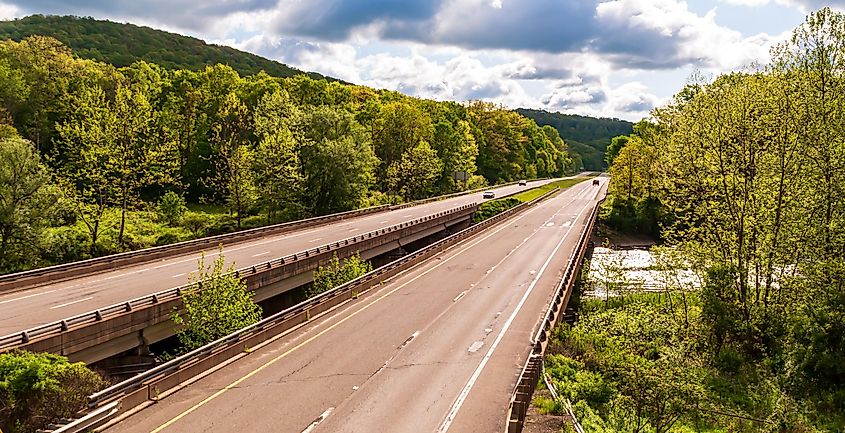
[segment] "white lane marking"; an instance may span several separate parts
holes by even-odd
[[[466,295],[467,291],[463,291],[454,298],[453,297],[453,302],[457,302],[459,300],[465,295]]]
[[[186,275],[186,273],[182,273],[172,276],[172,278],[176,278]]]
[[[270,251],[266,251],[264,252],[252,255],[252,257],[257,257],[269,254],[271,253]]]
[[[480,375],[492,356],[494,352],[530,295],[539,280],[544,273],[553,258],[557,253],[563,244],[571,230],[571,226],[562,237],[546,260],[536,276],[531,283],[522,297],[514,310],[508,318],[494,341],[461,392],[438,430],[438,433],[444,433],[448,431],[457,414]],[[584,206],[578,217],[586,210],[588,206]]]
[[[417,337],[419,336],[420,332],[421,331],[417,330],[402,343],[398,348],[400,350],[406,346]]]
[[[352,228],[348,230],[350,232],[357,231],[360,229],[356,228]]]
[[[468,352],[473,353],[477,352],[483,345],[483,341],[474,341],[468,349]]]
[[[550,222],[545,225],[547,227],[552,227],[554,226],[554,222]]]
[[[54,290],[44,291],[46,292],[37,293],[20,297],[6,300],[2,301],[0,301],[0,304],[3,304],[16,301],[30,298],[54,292],[57,290],[55,288]]]
[[[306,429],[301,432],[303,433],[309,433],[313,431],[316,427],[330,415],[334,408],[331,407],[326,410],[309,425]]]
[[[88,297],[73,301],[58,305],[48,308],[51,309],[55,309],[64,307],[78,303],[93,299],[93,296],[89,296],[91,297]]]
[[[389,222],[386,220],[384,221],[380,221],[379,224],[383,224]]]
[[[321,238],[317,238],[310,241],[309,242],[311,243],[316,242],[323,239],[322,236]]]

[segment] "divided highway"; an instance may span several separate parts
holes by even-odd
[[[585,181],[445,251],[326,316],[264,346],[175,393],[107,430],[111,432],[204,432],[208,431],[277,432],[501,432],[504,428],[509,399],[520,370],[531,350],[531,340],[590,212],[607,188],[603,178],[599,187]]]
[[[153,293],[186,283],[190,272],[195,271],[200,251],[189,254],[184,254],[157,261],[116,268],[110,271],[45,285],[31,289],[0,296],[0,335],[6,335]],[[306,228],[260,239],[224,245],[224,253],[229,263],[235,262],[238,267],[244,267],[326,244],[378,229],[475,202],[482,202],[481,193],[456,197],[403,209],[377,213],[314,228]],[[531,182],[526,186],[515,185],[494,189],[499,196],[542,185],[551,180]],[[217,253],[215,249],[205,251],[207,260],[213,260]]]

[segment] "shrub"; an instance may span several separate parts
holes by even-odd
[[[326,266],[320,266],[314,273],[314,280],[313,284],[306,292],[306,296],[310,298],[361,276],[372,271],[372,265],[365,260],[361,259],[359,254],[357,253],[341,262],[335,254]]]
[[[182,196],[172,191],[168,191],[160,198],[157,207],[157,211],[160,219],[171,226],[177,226],[187,211],[186,202]]]
[[[87,396],[105,386],[105,381],[98,374],[88,369],[82,362],[70,363],[65,357],[48,353],[34,353],[22,351],[14,351],[0,354],[0,430],[9,433],[20,433],[33,432],[46,426],[49,422],[65,417],[71,417],[85,406]]]
[[[198,263],[198,270],[190,275],[190,283],[194,288],[183,295],[184,312],[174,312],[172,319],[176,325],[180,327],[177,336],[184,350],[188,351],[206,344],[256,322],[261,318],[261,308],[252,300],[252,292],[246,292],[246,282],[231,273],[235,270],[234,263],[227,268],[221,246],[217,259],[212,264],[206,267],[204,253]]]

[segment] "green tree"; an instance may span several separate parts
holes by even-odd
[[[249,148],[250,130],[249,125],[250,121],[248,109],[235,93],[229,93],[224,100],[218,115],[218,122],[214,127],[213,143],[214,143],[216,169],[215,176],[208,180],[224,198],[230,211],[234,213],[238,228],[240,228],[243,217],[251,209],[257,198],[257,193],[252,171],[253,163],[253,151]]]
[[[48,423],[64,418],[70,418],[86,406],[88,396],[105,386],[107,382],[80,362],[70,363],[65,357],[48,353],[34,353],[22,351],[14,351],[0,354],[0,430],[9,433],[31,433],[46,427]]]
[[[318,215],[354,209],[366,198],[368,189],[375,181],[374,174],[378,161],[363,130],[349,113],[331,107],[315,107],[304,111],[302,116],[298,117],[294,130],[294,136],[298,146],[302,163],[306,189],[309,193],[310,202],[308,206],[312,213]]]
[[[157,207],[158,216],[169,225],[174,226],[178,225],[187,211],[186,201],[182,196],[177,193],[172,191],[168,191],[160,198]]]
[[[177,336],[185,352],[202,346],[258,321],[261,317],[261,309],[252,299],[253,292],[246,292],[246,282],[234,274],[234,262],[227,267],[222,245],[218,251],[218,256],[211,265],[206,266],[204,253],[199,260],[197,271],[192,273],[189,278],[190,289],[183,294],[183,310],[173,312],[172,319],[178,328]]]
[[[32,142],[17,138],[0,139],[0,267],[6,272],[20,270],[33,263],[38,258],[33,253],[33,247],[40,244],[43,230],[50,222],[58,196],[57,191],[52,184],[48,170],[42,162]]]
[[[435,181],[440,177],[443,165],[436,153],[427,142],[421,140],[419,144],[407,150],[399,161],[393,164],[387,172],[389,189],[399,192],[407,200],[413,200],[427,197],[432,193]]]
[[[335,253],[326,266],[320,266],[314,273],[314,280],[312,286],[306,290],[306,296],[310,298],[361,276],[372,271],[372,265],[367,261],[361,259],[360,255],[357,253],[341,261]]]

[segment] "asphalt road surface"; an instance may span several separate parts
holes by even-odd
[[[197,381],[107,430],[114,433],[185,432],[392,432],[501,432],[504,428],[508,402],[519,373],[531,349],[530,338],[534,334],[593,205],[606,190],[606,178],[602,178],[600,187],[585,181],[540,204],[449,249],[307,325],[261,347],[242,358]]]
[[[200,251],[159,260],[116,268],[110,271],[41,286],[36,288],[0,296],[0,335],[7,335],[40,325],[53,322],[187,283],[189,274],[196,270]],[[305,228],[295,231],[225,246],[223,251],[228,263],[234,262],[238,268],[249,266],[361,234],[474,202],[485,201],[480,192],[403,209],[373,214],[313,228]],[[498,196],[536,187],[552,180],[530,182],[525,186],[515,185],[493,189]],[[205,250],[207,263],[213,260],[219,252],[215,248]]]

